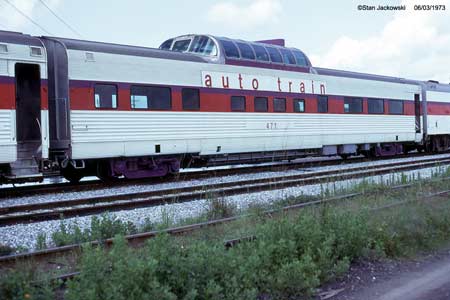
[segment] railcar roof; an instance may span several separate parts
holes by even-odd
[[[157,58],[198,62],[207,62],[207,60],[198,56],[186,53],[181,53],[164,51],[159,49],[137,46],[109,43],[64,38],[56,37],[42,37],[46,39],[56,40],[64,44],[67,49],[86,51],[98,52],[116,54],[137,56]]]
[[[314,70],[320,75],[324,75],[344,77],[360,79],[373,80],[389,82],[398,83],[410,84],[417,85],[425,85],[427,90],[432,90],[446,92],[450,92],[450,84],[445,84],[437,82],[431,81],[425,81],[409,79],[402,78],[398,77],[378,75],[372,74],[341,70],[322,68],[315,67]]]
[[[398,83],[414,84],[418,84],[419,81],[398,77],[379,75],[349,71],[332,69],[324,68],[314,67],[314,70],[320,75],[327,75],[332,76],[345,77],[359,79],[373,80],[389,82]]]
[[[43,46],[40,40],[37,38],[27,34],[25,34],[18,32],[8,31],[4,31],[0,30],[0,42],[6,43],[17,44],[33,46]]]

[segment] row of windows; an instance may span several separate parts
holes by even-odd
[[[231,111],[246,111],[246,96],[231,96]],[[268,97],[254,97],[254,112],[268,112]],[[286,98],[273,98],[273,108],[274,112],[286,112]],[[301,99],[293,99],[293,108],[294,112],[305,112],[305,100]]]
[[[344,97],[344,112],[349,113],[363,113],[363,102],[362,98]],[[385,99],[368,99],[368,114],[385,114]],[[388,100],[388,114],[404,114],[404,105],[403,101],[397,100]]]
[[[131,86],[130,95],[131,108],[136,109],[168,110],[172,109],[171,89],[167,87],[143,86]],[[117,108],[117,86],[106,84],[96,84],[94,89],[95,107],[98,108]],[[184,110],[200,110],[200,100],[199,89],[191,88],[182,88],[182,106]]]
[[[131,108],[136,109],[169,110],[172,108],[171,88],[166,87],[144,86],[131,86],[130,93]],[[95,84],[95,108],[117,108],[117,86],[106,84]],[[182,95],[182,108],[185,110],[200,110],[200,98],[199,89],[191,88],[183,88],[181,93]],[[363,98],[344,97],[344,113],[363,113]],[[385,100],[381,99],[368,99],[368,114],[384,114],[385,111],[384,106]],[[231,96],[230,101],[231,111],[246,111],[246,96]],[[404,110],[403,101],[397,100],[386,100],[388,103],[388,114],[403,114]],[[254,112],[268,112],[268,97],[254,97]],[[286,98],[273,98],[273,112],[286,112]],[[328,96],[317,95],[319,113],[328,113]],[[305,99],[293,99],[293,112],[305,112]]]
[[[271,46],[254,43],[248,43],[241,41],[235,41],[223,39],[219,39],[224,48],[225,54],[228,58],[239,58],[251,60],[256,60],[265,62],[280,63],[303,66],[307,66],[308,64],[306,58],[302,52],[296,49],[291,49]]]

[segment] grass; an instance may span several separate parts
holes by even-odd
[[[376,184],[364,181],[345,192],[361,192],[365,194],[355,198],[288,213],[281,213],[270,218],[262,217],[262,212],[267,209],[311,200],[338,193],[338,188],[328,190],[318,197],[305,196],[285,199],[275,206],[255,205],[243,213],[250,213],[253,217],[196,232],[189,236],[171,237],[163,234],[149,241],[140,249],[128,248],[123,235],[140,230],[135,227],[105,215],[91,224],[91,228],[82,231],[74,226],[65,225],[52,237],[61,243],[69,243],[99,239],[118,234],[110,250],[86,247],[79,266],[81,274],[68,283],[65,299],[300,299],[308,298],[318,286],[345,273],[352,262],[359,259],[409,256],[419,252],[437,248],[449,242],[450,230],[450,204],[441,197],[435,197],[423,202],[423,195],[450,187],[449,183],[434,175],[434,179],[425,181],[415,178],[392,178],[391,183],[395,184],[416,181],[412,187],[399,190],[388,190],[386,184]],[[0,275],[0,299],[23,299],[26,293],[36,299],[51,299],[52,283],[38,272],[14,271]],[[183,222],[188,223],[215,217],[226,217],[240,212],[222,198],[212,198],[204,215]],[[222,244],[226,240],[244,236],[257,236],[254,241],[241,243],[227,250]],[[145,226],[151,229],[174,225],[169,212],[165,212],[162,225],[147,221]],[[409,204],[376,211],[372,208],[398,203],[405,200],[412,200]],[[43,283],[38,286],[29,284],[39,278]],[[45,245],[45,236],[40,238],[39,244]]]

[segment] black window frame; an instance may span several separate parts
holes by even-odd
[[[254,97],[254,111],[257,112],[268,112],[269,110],[268,103],[269,105],[268,97]],[[265,104],[265,108],[266,109],[262,110],[257,109],[257,104],[256,106],[257,101],[261,101],[264,100]]]
[[[230,108],[232,112],[245,112],[246,110],[246,97],[244,96],[239,96],[235,95],[230,97]],[[235,106],[239,103],[238,107]],[[241,107],[241,106],[243,102],[243,107]]]
[[[167,40],[162,43],[159,49],[164,50],[170,50],[172,46],[174,39],[172,38]],[[167,46],[168,44],[168,48]]]
[[[294,55],[296,61],[296,65],[304,67],[307,67],[308,65],[307,59],[306,58],[304,54],[300,51],[295,49],[296,50],[292,50],[292,54]]]
[[[191,111],[199,111],[200,109],[201,104],[200,89],[196,88],[182,88],[181,92],[182,102],[182,110]],[[198,103],[198,107],[193,108],[191,107],[187,107],[185,101],[185,92],[188,92],[186,91],[191,91],[189,92],[195,91],[197,95]]]
[[[320,95],[318,95],[317,98],[317,112],[320,113],[328,113],[329,109],[328,96]],[[321,108],[321,103],[322,105],[324,101],[325,105],[325,109]]]
[[[131,85],[130,88],[130,105],[131,109],[136,110],[154,110],[161,111],[172,110],[172,91],[170,87],[164,86],[141,85]],[[150,95],[154,93],[153,89],[158,90],[166,90],[166,92],[168,92],[169,99],[168,104],[170,105],[166,108],[160,107],[155,107],[152,103],[152,98]],[[147,98],[147,107],[145,108],[139,108],[133,107],[132,102],[132,97],[136,95],[139,95],[139,93],[133,93],[133,89],[148,89],[147,93],[145,95]],[[141,95],[143,94],[145,93],[141,93]]]
[[[235,59],[239,59],[240,58],[240,54],[239,50],[237,46],[233,41],[227,40],[220,40],[224,53],[227,58]],[[237,55],[229,55],[232,54],[230,51],[231,49],[234,53],[234,49],[236,53],[235,54]],[[230,46],[232,47],[227,47]]]
[[[305,99],[298,98],[294,98],[293,101],[293,112],[298,113],[304,113],[306,110],[306,104]],[[301,110],[297,110],[296,108],[296,106],[297,108],[296,103],[302,102],[303,104],[303,108],[302,112]]]
[[[281,48],[283,49],[279,49],[279,51],[282,57],[283,61],[284,64],[295,65],[296,65],[296,61],[294,56],[290,50],[285,48]]]
[[[404,108],[405,110],[404,102],[401,100],[388,100],[388,114],[393,115],[404,115]],[[399,112],[394,112],[390,109],[393,107],[392,104],[393,103],[401,103],[401,113]]]
[[[362,114],[363,112],[363,98],[359,97],[344,97],[344,113],[351,114]],[[348,104],[348,112],[346,109],[346,104]],[[357,109],[355,111],[355,108],[359,108]]]
[[[103,83],[95,83],[94,86],[94,107],[97,109],[116,109],[119,107],[118,88],[117,84]],[[97,92],[97,88],[101,88],[99,87],[114,87],[115,91],[116,101],[115,106],[113,106],[113,99],[111,98],[111,106],[103,106],[101,105],[102,101],[100,97],[99,102],[100,106],[97,106],[96,98]],[[115,94],[111,93],[111,97]]]
[[[286,112],[287,107],[286,106],[286,98],[276,97],[274,97],[273,100],[273,111],[276,112]],[[284,109],[285,110],[281,110],[277,109],[278,105],[277,107],[277,102],[279,102],[279,101],[276,100],[283,100],[279,103],[283,103]]]
[[[269,56],[270,60],[272,63],[283,64],[283,58],[280,52],[277,48],[273,47],[265,47],[266,50]],[[279,61],[277,61],[273,60],[274,57],[279,58]],[[274,52],[271,52],[272,51]]]
[[[242,42],[236,42],[236,46],[238,47],[240,54],[241,59],[251,60],[255,60],[256,58],[256,56],[253,49],[249,44]],[[250,55],[250,56],[248,55],[249,53]]]
[[[367,98],[368,110],[368,114],[384,114],[385,112],[385,101],[384,99],[374,98],[369,98],[368,100]],[[378,102],[381,101],[381,105],[382,111],[374,111],[374,106],[370,103]]]
[[[268,53],[267,52],[265,47],[261,45],[255,45],[253,44],[251,45],[255,54],[256,58],[257,61],[266,62],[270,62],[270,58]]]
[[[184,53],[184,52],[188,52],[191,44],[192,42],[192,38],[187,38],[185,39],[181,39],[173,41],[171,48],[172,51]],[[187,42],[185,41],[189,42],[187,44],[183,44],[187,46],[186,47],[182,49],[174,49],[174,48],[178,43],[183,42]]]

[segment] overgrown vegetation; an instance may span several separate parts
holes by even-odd
[[[268,218],[261,217],[267,206],[255,206],[246,211],[256,217],[241,220],[237,225],[233,223],[209,229],[189,237],[173,237],[163,234],[147,242],[144,248],[134,249],[128,247],[123,235],[135,232],[136,227],[108,216],[95,220],[89,229],[83,231],[67,225],[62,225],[60,232],[52,237],[62,244],[104,239],[117,233],[112,249],[94,248],[87,245],[79,267],[81,274],[68,283],[65,299],[266,299],[304,299],[309,297],[319,285],[342,275],[354,260],[368,258],[373,259],[413,255],[419,251],[433,249],[449,242],[450,230],[450,204],[438,197],[422,203],[422,196],[450,186],[447,180],[418,181],[412,188],[393,191],[382,185],[364,182],[353,188],[355,192],[372,192],[349,200],[282,214]],[[24,299],[26,293],[33,299],[52,299],[51,285],[47,279],[38,286],[29,283],[41,279],[39,274],[13,272],[0,275],[0,299]],[[226,217],[236,213],[236,208],[222,199],[209,202],[206,217]],[[242,242],[227,250],[222,243],[231,236],[242,237],[243,232],[252,234],[257,238],[250,242]],[[146,222],[148,228],[158,228],[173,225],[168,211],[162,225]],[[374,208],[397,203],[405,200],[413,200],[409,204],[373,211]],[[282,204],[292,204],[312,199],[308,196],[297,199],[286,199]],[[45,245],[45,235],[38,244]],[[411,181],[402,177],[401,182]]]
[[[94,216],[92,217],[90,226],[83,230],[76,224],[68,224],[64,221],[61,221],[59,231],[55,231],[52,235],[52,240],[56,246],[60,246],[95,241],[99,241],[101,242],[118,234],[121,235],[127,235],[137,233],[137,228],[132,222],[124,222],[117,218],[109,214],[105,214],[100,217]],[[46,246],[45,237],[38,237],[37,246]]]
[[[9,246],[0,244],[0,256],[8,255],[13,253],[15,250],[15,249]]]

